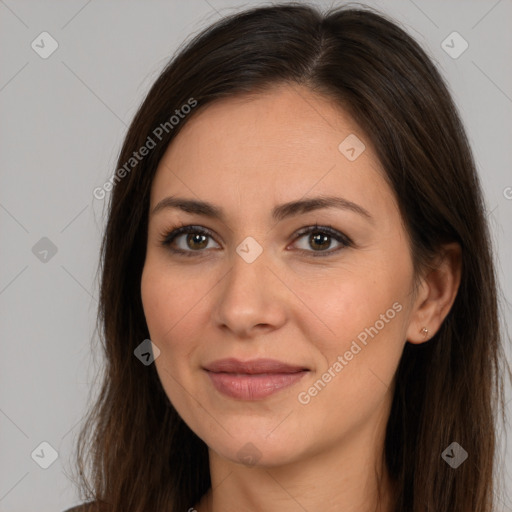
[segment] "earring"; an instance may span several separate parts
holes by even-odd
[[[428,336],[429,330],[425,327],[424,326],[420,332],[422,332],[425,338],[429,337]]]

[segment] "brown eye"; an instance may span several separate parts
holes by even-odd
[[[198,234],[189,234],[186,238],[186,244],[189,248],[194,249],[201,249],[205,248],[208,244],[207,242],[208,235]]]
[[[162,245],[167,247],[173,252],[183,254],[189,256],[194,256],[200,253],[205,252],[204,249],[208,248],[208,244],[213,238],[209,231],[198,226],[182,226],[166,234],[161,241]]]
[[[307,246],[299,248],[300,251],[306,253],[311,253],[312,256],[327,256],[337,252],[343,248],[352,246],[352,241],[345,235],[329,226],[324,226],[322,227],[315,225],[301,231],[298,235],[296,241],[303,238],[306,240],[305,245]],[[326,250],[331,247],[333,240],[338,243],[338,247],[332,250]]]
[[[310,235],[308,241],[313,248],[317,249],[328,249],[331,244],[330,236],[322,233],[314,233]]]
[[[303,229],[295,238],[295,245],[298,240],[305,239],[306,247],[299,248],[300,252],[309,254],[313,256],[328,256],[338,252],[342,249],[353,245],[352,241],[345,235],[330,226],[321,226],[315,225]],[[207,230],[199,226],[192,226],[182,226],[164,235],[161,240],[161,244],[173,252],[187,256],[198,256],[207,252],[209,241],[215,242],[211,233]],[[339,245],[332,250],[327,250],[332,246],[333,240]],[[217,243],[217,248],[221,247]]]

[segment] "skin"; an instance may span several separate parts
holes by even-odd
[[[303,87],[287,85],[272,88],[265,94],[225,99],[207,106],[188,121],[161,160],[151,188],[150,211],[163,199],[171,195],[210,202],[225,209],[224,221],[169,208],[150,215],[146,258],[141,283],[143,306],[151,338],[162,352],[154,362],[165,392],[184,421],[209,447],[212,488],[199,503],[189,505],[200,512],[323,510],[341,512],[390,511],[394,489],[383,464],[384,435],[393,394],[395,373],[406,341],[420,344],[435,334],[452,305],[460,280],[460,248],[449,244],[437,268],[422,278],[417,293],[413,293],[413,269],[408,237],[395,201],[370,142],[350,117],[333,102]],[[225,356],[243,360],[266,357],[308,367],[310,371],[296,384],[262,400],[246,401],[229,398],[216,391],[202,366]],[[298,400],[298,394],[308,390],[348,349],[361,332],[373,325],[397,302],[402,307],[355,356],[306,405]],[[275,205],[321,195],[336,195],[358,204],[370,213],[372,221],[351,210],[331,208],[302,213],[275,223],[269,215]],[[173,253],[159,240],[180,223],[203,226],[212,232],[212,238],[187,241],[187,233],[178,237],[173,245],[195,254],[191,257]],[[296,231],[315,224],[330,225],[353,240],[353,246],[344,247],[331,236],[324,246],[305,235],[296,239]],[[337,148],[353,132],[367,147],[355,161],[349,161]],[[250,235],[264,251],[250,264],[235,250]],[[252,442],[253,464],[244,464],[237,452]],[[381,479],[381,498],[377,497],[377,478]],[[425,326],[430,330],[427,337],[420,331]]]

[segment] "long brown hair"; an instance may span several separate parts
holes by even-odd
[[[398,203],[409,236],[416,275],[425,270],[444,242],[455,241],[462,247],[462,277],[456,300],[438,332],[427,344],[406,344],[396,375],[396,387],[386,433],[385,463],[397,486],[395,512],[491,512],[494,506],[493,485],[496,479],[497,411],[502,408],[504,422],[503,372],[506,366],[500,335],[496,279],[485,207],[473,157],[458,113],[442,77],[421,47],[394,22],[372,8],[345,6],[323,13],[302,3],[257,7],[222,19],[190,40],[164,69],[145,98],[129,128],[119,156],[101,254],[101,285],[98,321],[105,361],[101,390],[80,433],[77,450],[81,498],[94,500],[110,512],[186,511],[211,487],[207,446],[186,425],[169,402],[153,364],[145,366],[134,355],[135,348],[149,336],[141,302],[140,285],[146,247],[150,187],[160,158],[182,127],[204,107],[218,99],[245,93],[258,93],[280,83],[299,84],[337,102],[355,120],[373,144]],[[440,457],[443,451],[455,440],[469,453],[468,460],[455,470]],[[142,159],[130,160],[151,139],[155,145]],[[183,113],[178,122],[169,121],[176,109]]]

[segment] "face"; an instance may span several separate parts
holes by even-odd
[[[369,432],[387,418],[393,389],[393,379],[406,339],[412,304],[413,267],[408,241],[395,200],[370,143],[350,117],[330,101],[304,88],[283,86],[253,97],[232,98],[211,104],[185,125],[162,158],[152,184],[146,257],[141,284],[144,311],[152,342],[161,350],[155,366],[168,398],[185,422],[218,455],[233,462],[251,461],[270,466],[288,463],[332,449],[361,432]],[[243,362],[270,358],[290,367],[264,365],[241,368],[211,364],[230,357]],[[293,203],[327,197],[339,199],[326,204],[305,203],[301,208]],[[185,200],[210,203],[214,209],[181,204]],[[181,233],[173,231],[180,226],[187,226]]]

